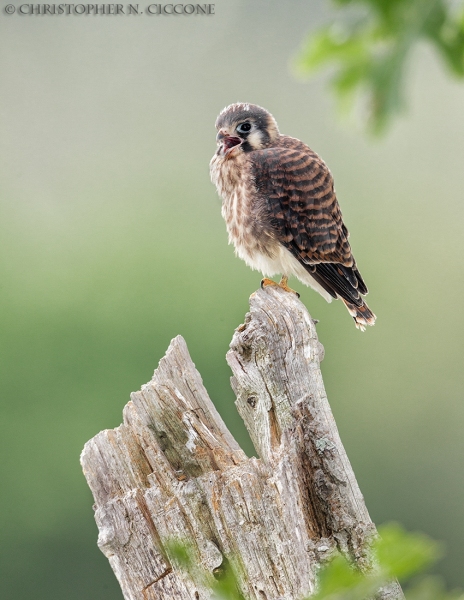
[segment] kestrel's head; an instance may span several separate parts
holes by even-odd
[[[256,105],[245,103],[237,103],[224,108],[219,115],[216,121],[216,129],[218,130],[217,141],[220,146],[219,152],[225,155],[236,154],[239,152],[248,152],[265,148],[270,146],[275,139],[279,136],[279,132],[277,124],[273,116],[263,108]]]

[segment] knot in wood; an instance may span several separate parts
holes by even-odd
[[[253,409],[256,407],[257,401],[257,397],[252,395],[247,398],[247,402]]]

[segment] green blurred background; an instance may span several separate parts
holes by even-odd
[[[368,301],[378,316],[378,325],[361,335],[341,303],[328,304],[316,294],[293,282],[318,325],[318,334],[327,351],[322,370],[332,408],[371,515],[378,524],[392,519],[446,541],[447,555],[438,568],[450,585],[464,585],[463,368],[464,333],[462,248],[464,213],[464,86],[447,78],[438,60],[425,45],[415,49],[407,76],[408,113],[380,143],[367,140],[360,132],[340,125],[323,79],[305,85],[292,77],[288,64],[306,33],[331,17],[326,1],[217,0],[215,17],[178,17],[0,16],[2,106],[1,141],[1,474],[1,599],[121,599],[121,592],[106,560],[97,548],[91,496],[78,464],[83,444],[100,430],[117,426],[130,392],[147,382],[173,336],[182,333],[210,394],[227,423],[249,453],[253,452],[234,407],[225,356],[234,328],[243,321],[249,298],[261,279],[233,255],[220,214],[220,202],[209,180],[208,162],[215,149],[214,119],[221,108],[234,101],[248,101],[264,105],[276,116],[282,132],[301,138],[324,157],[331,169],[357,261],[371,291]]]

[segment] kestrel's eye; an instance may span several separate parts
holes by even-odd
[[[252,127],[252,125],[248,122],[244,122],[246,123],[242,123],[237,126],[236,131],[240,133],[246,133],[250,131]]]

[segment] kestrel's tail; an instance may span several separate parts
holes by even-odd
[[[356,328],[360,329],[361,331],[365,331],[366,325],[374,326],[376,320],[376,316],[369,308],[366,303],[362,299],[362,304],[359,306],[349,302],[343,298],[341,298],[347,308],[348,311],[353,318],[355,323]]]
[[[361,276],[355,264],[349,267],[338,263],[319,263],[307,267],[311,272],[312,276],[320,283],[325,290],[335,298],[340,298],[344,303],[355,322],[355,326],[363,332],[366,326],[375,324],[376,316],[369,308],[362,297],[368,293],[368,289]]]

